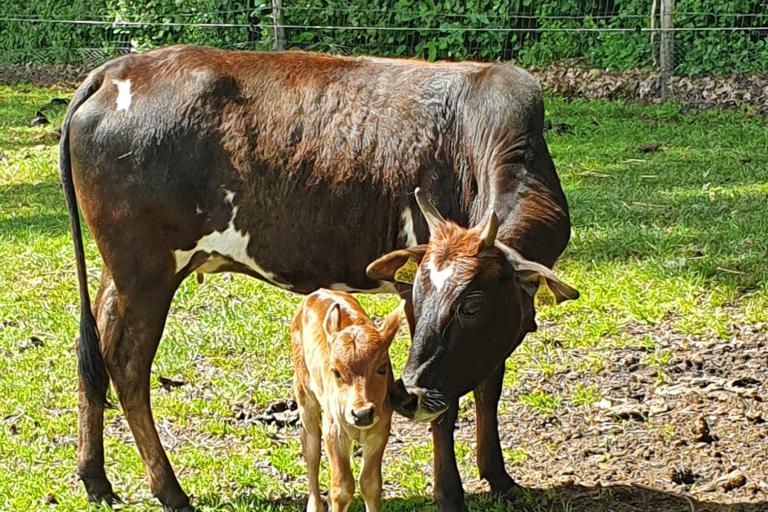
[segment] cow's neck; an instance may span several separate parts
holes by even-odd
[[[469,225],[476,225],[486,221],[492,207],[499,219],[498,240],[515,249],[525,256],[548,266],[552,266],[564,249],[569,237],[570,225],[567,205],[558,184],[556,188],[541,180],[538,174],[530,171],[528,163],[517,165],[517,170],[509,167],[497,169],[486,174],[487,178],[477,182],[478,193],[470,205],[469,214]]]

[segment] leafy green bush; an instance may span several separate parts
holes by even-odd
[[[348,54],[371,54],[457,60],[512,60],[525,66],[542,65],[564,59],[579,59],[592,66],[619,70],[652,65],[653,57],[650,34],[641,30],[649,25],[651,0],[283,0],[283,15],[288,47]],[[138,25],[93,26],[0,22],[0,61],[72,61],[81,58],[70,49],[129,46],[140,49],[179,42],[234,48],[269,49],[273,42],[270,0],[74,0],[67,2],[48,0],[6,0],[6,13],[64,19],[95,19],[130,22]],[[768,69],[768,36],[756,30],[736,31],[676,31],[674,60],[677,74],[749,72]],[[676,0],[674,20],[676,27],[764,27],[768,14],[763,12],[764,0]],[[189,27],[189,23],[227,23],[234,27]],[[510,31],[486,30],[496,26]]]
[[[250,43],[258,43],[264,38],[259,26],[263,12],[271,9],[269,1],[257,0],[255,7],[252,0],[105,0],[113,19],[142,24],[138,26],[122,27],[118,30],[129,38],[133,47],[141,50],[174,43],[185,43],[233,48],[242,46],[251,47]],[[236,26],[224,27],[193,27],[189,24],[230,24]]]
[[[42,63],[57,62],[79,62],[82,58],[82,52],[88,49],[100,49],[111,39],[107,27],[95,25],[70,25],[39,22],[26,22],[4,21],[0,18],[0,62],[15,63],[30,61]],[[81,0],[71,0],[64,2],[57,0],[3,0],[2,16],[15,16],[27,18],[72,20],[71,19],[103,20],[108,13],[103,1]]]

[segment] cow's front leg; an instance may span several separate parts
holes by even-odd
[[[508,497],[517,486],[513,480],[506,471],[498,431],[498,403],[500,398],[505,368],[503,364],[474,390],[477,418],[477,460],[480,477],[488,481],[492,494]]]
[[[467,508],[464,501],[464,492],[455,457],[454,442],[454,430],[458,412],[458,400],[454,400],[443,414],[431,424],[434,449],[434,495],[438,510],[442,512],[466,512]]]

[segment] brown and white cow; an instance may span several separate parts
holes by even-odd
[[[399,308],[385,318],[381,331],[377,329],[355,298],[348,293],[321,289],[305,298],[298,308],[291,325],[292,356],[295,374],[294,388],[302,423],[301,443],[304,457],[307,464],[310,492],[306,512],[320,512],[324,510],[318,481],[322,439],[330,462],[331,475],[329,496],[331,512],[346,512],[354,493],[354,479],[350,463],[352,441],[356,441],[362,449],[362,465],[360,485],[367,512],[379,512],[382,487],[381,463],[390,432],[392,411],[387,395],[394,382],[388,349],[400,325],[401,312]]]
[[[398,409],[422,419],[446,405],[445,419],[455,414],[456,394],[473,389],[477,398],[480,473],[489,479],[493,492],[506,492],[512,483],[503,468],[496,426],[496,404],[501,383],[502,353],[510,352],[534,326],[529,278],[502,281],[517,316],[486,315],[488,325],[478,332],[459,387],[441,386],[451,375],[426,375],[417,368],[443,371],[438,363],[427,364],[424,346],[438,347],[441,362],[464,350],[434,332],[459,298],[449,285],[415,286],[419,325],[415,327],[409,283],[391,283],[391,275],[368,277],[365,267],[381,255],[426,243],[430,230],[418,211],[413,191],[419,186],[445,216],[461,226],[477,226],[492,209],[499,217],[497,241],[550,268],[569,241],[570,225],[567,204],[543,137],[543,107],[539,86],[529,74],[510,65],[474,63],[428,63],[411,60],[336,57],[296,52],[280,53],[237,52],[188,46],[176,46],[117,58],[92,71],[76,92],[65,118],[60,146],[61,178],[70,213],[80,289],[78,472],[91,500],[113,500],[113,490],[104,470],[103,417],[108,382],[113,383],[146,469],[152,491],[167,509],[188,510],[190,501],[178,482],[160,442],[151,413],[149,391],[150,369],[176,288],[191,273],[238,271],[300,294],[320,289],[400,292],[407,301],[406,310],[414,337],[403,393],[424,390],[413,411],[401,403]],[[437,469],[435,489],[441,511],[463,509],[463,500],[446,421],[435,420],[435,448]],[[102,280],[91,310],[77,202],[103,259]],[[503,343],[505,351],[485,349]]]

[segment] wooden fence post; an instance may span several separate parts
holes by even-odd
[[[272,14],[273,18],[274,40],[273,50],[285,50],[286,42],[285,30],[282,25],[283,21],[282,10],[282,0],[272,0]]]
[[[662,100],[666,100],[669,94],[668,87],[668,83],[672,73],[674,48],[673,37],[673,20],[672,16],[674,8],[674,0],[660,0],[661,7],[660,11],[661,23],[661,36],[659,57],[661,71],[660,84],[660,93]]]

